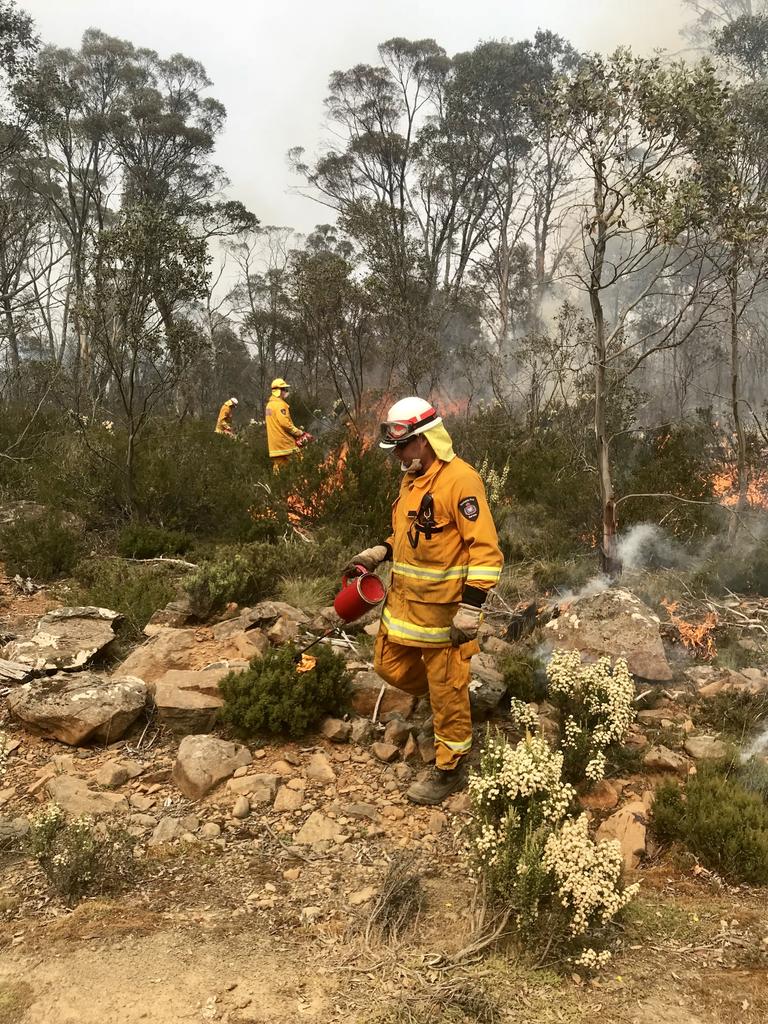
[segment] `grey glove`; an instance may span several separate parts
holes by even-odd
[[[356,566],[361,566],[367,571],[372,572],[383,562],[389,557],[389,551],[386,545],[378,545],[365,549],[357,554],[345,564],[342,570],[342,574],[347,576],[356,574]]]
[[[472,640],[476,639],[483,616],[482,608],[461,602],[452,622],[450,636],[453,646],[459,646]]]

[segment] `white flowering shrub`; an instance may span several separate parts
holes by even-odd
[[[63,812],[56,804],[50,804],[32,821],[29,839],[31,853],[39,863],[53,888],[71,903],[88,894],[117,890],[126,886],[134,876],[133,841],[126,831],[114,825],[96,824],[90,817],[78,817],[68,822]]]
[[[497,471],[489,462],[486,456],[478,468],[478,472],[484,483],[488,502],[492,509],[499,505],[504,496],[505,489],[510,470],[510,462],[508,458],[501,472]]]
[[[602,930],[636,893],[636,887],[623,888],[621,881],[622,858],[617,842],[596,843],[589,837],[587,816],[572,818],[576,790],[563,778],[564,752],[552,749],[542,737],[529,734],[515,746],[509,745],[501,735],[488,734],[477,772],[471,775],[468,785],[473,814],[467,833],[467,851],[472,875],[481,883],[486,903],[507,912],[519,936],[528,949],[540,947],[569,957],[574,964],[593,971],[604,964],[610,955],[591,946]]]
[[[635,685],[624,658],[618,658],[612,667],[610,658],[603,657],[593,664],[582,664],[580,651],[554,651],[547,666],[548,698],[558,709],[561,717],[561,746],[564,756],[565,778],[575,783],[585,780],[595,782],[604,778],[606,767],[606,751],[623,740],[635,718]]]
[[[565,820],[547,839],[544,847],[543,864],[553,875],[556,888],[555,896],[568,913],[571,936],[583,936],[593,927],[608,924],[637,893],[639,886],[635,884],[622,888],[621,879],[623,861],[619,842],[614,839],[597,843],[589,836],[587,815]]]

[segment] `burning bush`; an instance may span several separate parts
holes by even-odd
[[[506,916],[527,948],[568,955],[574,963],[593,968],[604,964],[611,954],[593,946],[601,940],[601,931],[635,894],[638,886],[623,887],[621,880],[622,859],[618,842],[595,843],[588,834],[587,817],[569,817],[576,792],[563,778],[563,753],[552,750],[542,738],[529,735],[513,748],[498,736],[488,736],[477,773],[470,778],[469,789],[473,815],[468,831],[468,853],[473,874],[482,884],[486,902]]]
[[[707,867],[730,881],[761,885],[768,883],[768,806],[761,794],[749,791],[740,781],[717,766],[702,766],[695,776],[689,777],[683,790],[673,781],[666,782],[657,789],[653,806],[651,824],[659,841],[680,843]]]
[[[220,691],[226,702],[220,713],[222,721],[243,737],[266,733],[298,737],[325,715],[343,713],[347,703],[350,679],[344,659],[327,646],[319,645],[315,650],[316,665],[309,671],[297,672],[293,648],[272,649],[261,659],[254,659],[246,672],[229,674],[220,682]]]

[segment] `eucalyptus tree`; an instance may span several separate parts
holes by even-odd
[[[601,512],[602,556],[608,570],[616,567],[617,500],[613,480],[610,415],[612,401],[627,384],[633,374],[649,357],[683,344],[697,329],[716,320],[720,279],[715,267],[702,257],[696,243],[707,205],[697,184],[701,159],[729,144],[726,112],[727,92],[709,63],[664,65],[660,58],[643,59],[621,49],[608,58],[596,54],[582,60],[572,80],[564,84],[563,101],[569,110],[565,130],[577,154],[581,169],[581,199],[578,209],[580,236],[569,269],[570,280],[587,298],[592,322],[589,368],[593,386],[595,449]]]

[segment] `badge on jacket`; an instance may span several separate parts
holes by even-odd
[[[476,497],[470,496],[459,501],[458,506],[461,513],[467,520],[474,521],[478,519],[479,515],[479,505]]]

